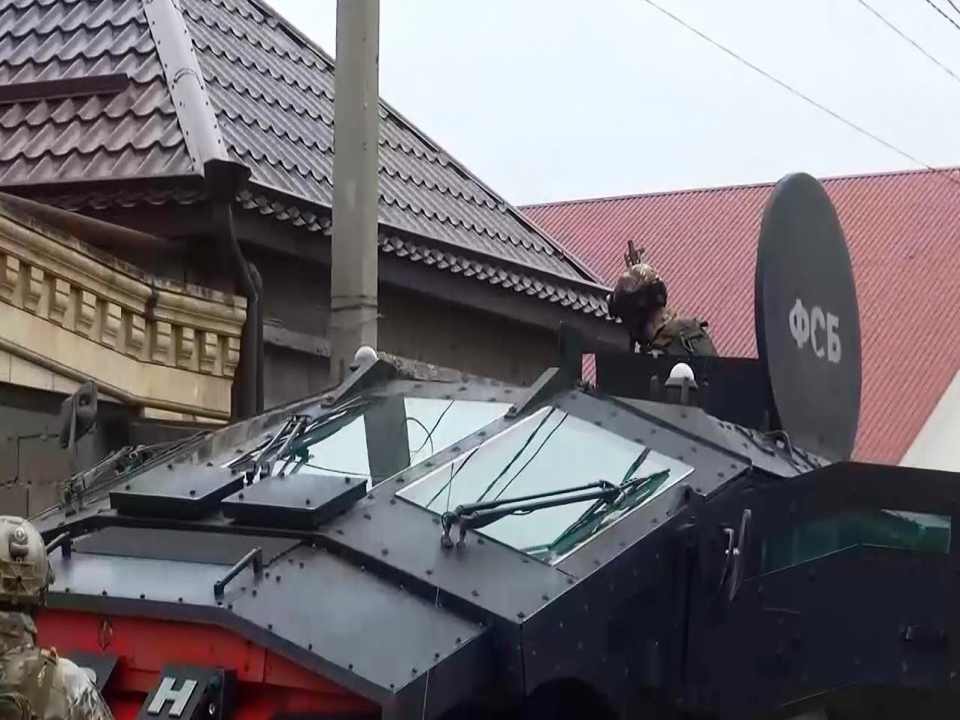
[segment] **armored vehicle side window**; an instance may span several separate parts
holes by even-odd
[[[507,403],[392,396],[378,399],[354,411],[347,410],[333,417],[314,432],[308,433],[291,444],[289,456],[292,460],[287,472],[342,475],[383,478],[424,460],[503,416],[511,405]],[[381,452],[389,456],[385,463],[376,456]],[[391,450],[386,446],[399,439]]]
[[[832,553],[862,545],[929,553],[949,553],[951,525],[950,517],[946,516],[888,510],[863,510],[811,521],[797,526],[789,531],[767,539],[763,545],[762,571],[766,573],[814,560]]]
[[[544,408],[426,476],[399,493],[403,498],[440,514],[465,504],[515,498],[568,489],[603,481],[624,489],[614,502],[605,502],[592,499],[501,518],[478,531],[521,551],[551,563],[555,563],[612,524],[694,471],[691,467],[556,408]]]

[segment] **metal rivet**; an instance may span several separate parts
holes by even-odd
[[[268,625],[268,630],[271,630],[271,632],[273,628],[273,624],[271,623],[269,624]]]
[[[395,505],[397,501],[396,500],[395,498],[391,498],[389,502],[390,505]]]
[[[411,669],[411,675],[416,676],[417,674],[417,668],[415,667]]]
[[[363,515],[364,519],[369,520],[373,519],[369,513],[364,513]]]
[[[523,619],[525,618],[525,613],[522,612],[522,611],[517,613],[517,618],[522,620]]]
[[[244,498],[244,493],[241,492],[238,497],[241,500],[245,499]]]
[[[542,595],[542,599],[544,602],[548,602],[550,600],[549,595],[545,594]]]
[[[485,542],[484,538],[480,537],[478,537],[477,540],[477,544],[481,545],[485,544]]]
[[[227,607],[228,610],[231,611],[233,610],[233,606],[232,603],[229,603]]]
[[[304,564],[303,562],[299,562],[299,568],[302,569],[304,568]]]
[[[474,598],[479,597],[479,593],[475,588],[471,593]]]
[[[145,600],[145,594],[143,593],[141,593],[139,597],[140,597],[141,600]]]
[[[427,569],[425,574],[428,576],[432,576],[433,572],[433,570],[431,569]]]
[[[196,491],[192,489],[188,492],[191,497],[195,497],[196,493]]]
[[[348,670],[353,671],[354,667],[354,666],[352,663],[348,665]]]
[[[305,503],[307,507],[311,505],[311,499],[307,498]]]
[[[183,603],[183,598],[181,597],[178,598],[178,603]]]
[[[213,463],[210,461],[209,460],[206,464],[207,467],[213,467]]]
[[[131,489],[131,485],[128,483],[129,484],[125,484],[124,489],[129,491]]]
[[[573,585],[575,581],[574,582],[574,578],[569,578],[568,576],[567,580],[567,584],[569,585]]]
[[[340,536],[344,535],[344,531],[341,529],[337,529],[335,534],[342,535]]]
[[[308,650],[312,651],[313,649],[313,645],[312,643],[308,643]]]
[[[277,583],[281,582],[281,576],[278,574],[276,577],[276,581]]]
[[[382,550],[381,548],[381,553],[383,556],[387,556],[389,554],[389,550],[387,548],[383,548]]]
[[[456,645],[458,646],[462,644],[462,640],[461,637],[456,637],[455,642]]]
[[[252,589],[252,594],[255,598],[257,596],[258,592],[255,588],[253,591]]]
[[[441,655],[439,652],[435,652],[434,655],[434,659],[435,661],[439,660]]]
[[[173,464],[167,464],[167,469],[169,470],[173,470]]]

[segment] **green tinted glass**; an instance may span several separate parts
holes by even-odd
[[[630,489],[618,503],[592,509],[595,503],[590,500],[504,517],[478,531],[535,557],[555,562],[621,518],[679,481],[693,470],[690,466],[555,408],[544,408],[402,490],[400,496],[440,514],[464,504],[524,497],[533,494],[568,489],[603,480]]]
[[[864,545],[929,553],[949,553],[951,522],[949,516],[916,513],[888,510],[864,510],[816,520],[797,526],[790,531],[767,539],[763,547],[762,572],[769,572],[799,564],[848,548]]]

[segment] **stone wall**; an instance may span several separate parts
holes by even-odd
[[[230,413],[230,388],[239,357],[241,329],[245,318],[245,299],[203,288],[164,280],[84,246],[72,238],[5,207],[0,207],[0,381],[60,391],[56,379],[93,380],[106,392],[127,403],[145,407],[146,412],[184,419],[226,419]],[[25,362],[35,371],[14,376]]]

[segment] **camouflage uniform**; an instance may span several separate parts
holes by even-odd
[[[641,343],[641,351],[656,356],[717,356],[717,352],[711,338],[706,330],[706,323],[702,322],[695,318],[679,318],[673,310],[665,309],[653,339],[645,343]]]
[[[630,333],[630,349],[655,356],[717,356],[716,349],[706,329],[706,324],[694,318],[681,318],[671,309],[666,306],[667,290],[664,282],[652,266],[642,262],[632,246],[626,256],[627,268],[618,279],[608,300],[610,317],[620,318]]]
[[[19,518],[0,516],[0,720],[113,720],[112,714],[88,675],[72,662],[58,657],[55,650],[47,651],[38,647],[36,626],[31,616],[44,602],[46,588],[52,578],[43,544],[38,533],[25,521]]]

